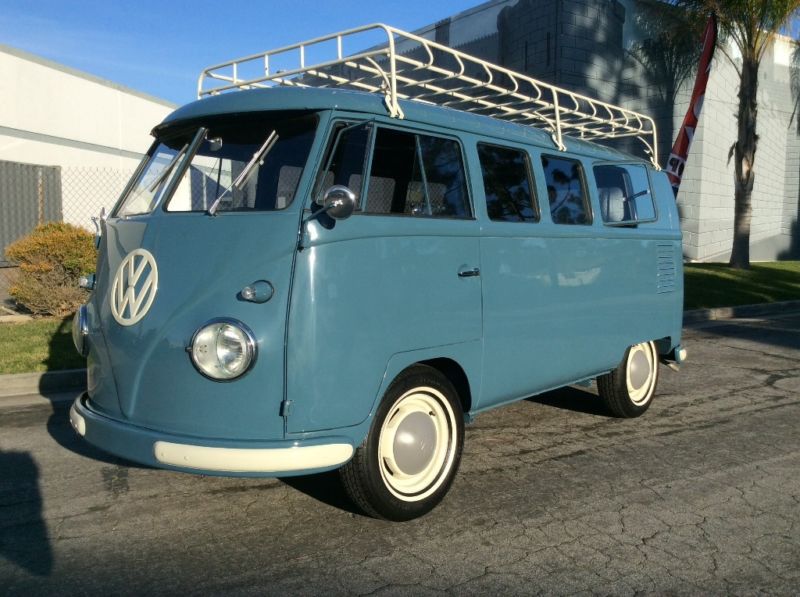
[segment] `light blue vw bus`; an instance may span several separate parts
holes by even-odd
[[[596,379],[598,392],[614,415],[637,417],[652,404],[660,363],[683,360],[681,233],[671,186],[656,165],[654,123],[642,115],[559,89],[384,25],[372,25],[212,67],[200,76],[200,100],[178,109],[154,129],[154,143],[111,213],[100,221],[97,273],[84,282],[93,291],[74,319],[75,347],[88,357],[88,390],[70,408],[71,425],[91,444],[132,461],[179,471],[235,476],[287,476],[339,469],[348,494],[367,514],[405,521],[430,511],[447,493],[459,465],[466,421],[485,410],[561,386]],[[591,142],[621,138],[642,141],[650,162]],[[384,44],[345,54],[344,44],[365,33],[386,35]],[[309,56],[322,46],[333,55],[309,64]],[[277,68],[276,63],[296,59],[294,68]],[[244,77],[254,61],[262,70]]]

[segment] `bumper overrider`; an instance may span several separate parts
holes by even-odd
[[[69,414],[70,422],[75,431],[90,443],[105,451],[132,461],[151,466],[204,474],[232,476],[287,476],[324,471],[339,467],[352,457],[354,449],[350,439],[338,436],[298,440],[257,441],[205,439],[163,433],[112,419],[93,410],[87,395],[83,394],[74,401]]]

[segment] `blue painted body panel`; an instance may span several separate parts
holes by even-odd
[[[309,244],[298,256],[289,325],[288,356],[288,394],[293,400],[293,413],[288,422],[292,433],[356,425],[370,413],[388,362],[395,355],[429,347],[441,347],[439,356],[448,356],[453,345],[469,344],[475,353],[473,360],[480,355],[481,320],[481,278],[459,278],[458,270],[479,265],[479,227],[476,221],[424,219],[384,216],[353,216],[327,231],[314,221],[308,227]]]
[[[154,465],[146,447],[159,437],[185,437],[201,445],[238,445],[242,442],[312,445],[332,436],[358,446],[365,438],[376,405],[396,375],[416,361],[449,358],[464,370],[470,387],[474,412],[612,370],[630,344],[658,338],[664,353],[680,343],[682,304],[681,236],[675,203],[665,174],[649,169],[659,220],[632,228],[605,226],[598,215],[589,226],[552,224],[539,154],[556,152],[548,135],[543,131],[413,102],[404,102],[405,121],[388,119],[380,97],[352,92],[311,89],[271,89],[228,94],[189,104],[170,115],[160,127],[222,114],[269,110],[318,111],[320,118],[318,133],[294,203],[283,211],[255,213],[169,213],[157,208],[151,215],[109,220],[102,240],[95,290],[89,305],[90,335],[88,414],[103,430],[86,436],[103,449]],[[310,190],[334,117],[345,116],[455,136],[461,141],[475,218],[463,220],[356,214],[327,228],[314,219],[307,224],[300,251],[296,250],[301,219],[309,215]],[[542,220],[533,224],[489,221],[476,148],[479,140],[510,145],[529,152]],[[255,332],[259,359],[247,375],[228,384],[208,380],[195,370],[185,349],[196,329],[214,317],[238,318]],[[159,266],[159,293],[149,313],[137,324],[125,328],[114,321],[109,306],[110,279],[125,255],[139,247],[153,253]],[[593,213],[601,213],[591,167],[598,161],[632,161],[632,157],[582,141],[567,140],[567,156],[583,161]],[[263,305],[241,301],[236,294],[246,285],[263,278],[275,286],[275,296]],[[458,278],[459,269],[480,267],[481,277]],[[281,401],[291,402],[290,415],[281,417]]]
[[[170,214],[156,212],[144,222],[129,220],[108,220],[103,250],[112,273],[131,250],[142,247],[153,254],[159,267],[159,288],[151,310],[137,325],[121,326],[111,317],[109,297],[110,277],[101,277],[91,306],[100,315],[101,327],[116,386],[116,403],[102,392],[91,392],[93,403],[108,413],[117,413],[126,420],[149,428],[201,437],[233,437],[243,439],[280,438],[284,428],[279,409],[283,394],[283,350],[286,308],[296,233],[296,213],[227,214],[213,218],[200,213]],[[217,383],[197,373],[186,352],[194,331],[213,317],[231,317],[242,321],[255,333],[259,354],[256,368],[234,383]],[[237,295],[243,287],[259,279],[270,280],[277,291],[268,303],[257,304],[239,300]]]

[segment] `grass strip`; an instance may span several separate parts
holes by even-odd
[[[0,323],[0,374],[8,374],[51,371],[85,367],[85,359],[76,352],[71,337],[71,318],[63,319],[46,318],[17,323]]]
[[[800,300],[800,260],[768,263],[754,263],[749,270],[740,270],[732,269],[723,264],[687,264],[684,269],[685,289],[684,308],[687,310],[767,303],[791,300]]]

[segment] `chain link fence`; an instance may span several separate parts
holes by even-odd
[[[62,198],[61,185],[61,172],[59,167],[37,165],[5,161],[0,161],[0,266],[8,266],[9,262],[5,256],[5,247],[31,230],[37,225],[50,221],[59,221],[62,217],[61,202]]]
[[[94,227],[91,218],[99,215],[103,207],[108,213],[119,197],[134,170],[94,167],[63,167],[62,172],[63,221],[94,231]]]
[[[91,218],[99,215],[104,207],[107,213],[114,205],[134,170],[105,167],[51,167],[0,161],[0,246],[0,316],[12,313],[16,305],[8,293],[18,274],[18,268],[2,256],[6,246],[31,232],[37,225],[52,221],[64,221],[94,232],[95,228]]]

